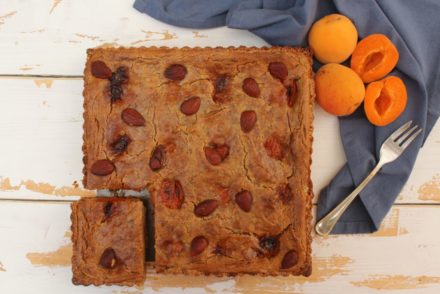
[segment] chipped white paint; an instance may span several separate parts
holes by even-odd
[[[83,102],[82,93],[83,82],[81,78],[0,78],[0,87],[3,93],[0,98],[0,132],[4,138],[0,147],[0,154],[9,154],[2,157],[0,167],[0,198],[54,199],[55,190],[64,187],[73,188],[73,182],[81,183],[82,175],[82,106]],[[339,169],[343,166],[345,159],[340,141],[337,119],[327,114],[317,106],[315,112],[312,176],[316,196],[332,178]],[[413,172],[397,203],[439,203],[434,197],[422,197],[420,187],[429,182],[440,173],[440,144],[435,141],[440,141],[440,125],[436,125],[420,154]],[[23,184],[18,190],[1,184],[5,179],[9,180],[11,186],[15,187],[22,182],[31,181],[36,184],[49,184],[53,189],[40,189],[35,184],[31,190]],[[85,196],[80,190],[77,195]]]
[[[3,25],[6,21],[9,18],[13,17],[17,12],[18,11],[11,11],[2,15],[0,15],[0,25]]]
[[[26,285],[35,289],[40,293],[73,293],[77,291],[84,293],[124,293],[123,291],[137,292],[180,293],[178,292],[201,293],[205,291],[215,291],[261,293],[383,293],[378,290],[382,288],[387,290],[400,289],[398,293],[409,293],[417,289],[417,293],[435,293],[440,291],[440,237],[433,237],[431,225],[440,223],[440,206],[398,206],[389,216],[394,219],[398,210],[399,227],[405,229],[406,233],[395,235],[392,231],[394,220],[386,220],[387,226],[376,236],[371,235],[330,237],[326,238],[315,237],[313,245],[314,273],[310,278],[284,277],[269,277],[265,278],[246,276],[236,278],[194,277],[156,275],[150,263],[146,284],[142,288],[100,287],[76,287],[71,284],[70,257],[70,203],[34,201],[30,202],[0,201],[0,236],[8,236],[8,242],[0,242],[0,261],[5,271],[0,271],[0,293],[16,293]],[[409,281],[404,281],[401,277],[408,277]]]
[[[33,185],[31,189],[19,183],[23,181],[32,180],[34,184],[47,184],[54,188],[71,187],[74,181],[80,184],[82,177],[82,106],[83,102],[82,93],[83,83],[81,79],[68,79],[0,78],[0,86],[5,94],[0,96],[0,103],[5,106],[0,108],[0,132],[4,138],[8,138],[7,144],[0,144],[0,154],[9,154],[2,157],[0,167],[0,198],[54,199],[54,189],[50,188],[46,189]],[[326,114],[317,107],[316,111],[317,117],[315,128],[313,175],[314,185],[316,193],[328,182],[344,161],[344,156],[340,145],[336,119]],[[9,182],[8,186],[4,184],[6,178]],[[330,151],[334,157],[327,156]],[[327,146],[321,149],[317,146]],[[14,96],[12,104],[10,98]]]
[[[81,164],[82,160],[82,80],[22,79],[12,79],[0,78],[0,87],[4,87],[5,92],[0,97],[0,133],[3,139],[0,145],[1,162],[0,167],[0,198],[38,198],[51,196],[51,189],[44,188],[44,183],[57,188],[66,187],[74,188],[73,181],[81,182],[82,172]],[[19,183],[28,180],[37,183],[31,189]],[[4,179],[9,179],[10,185],[4,185]]]
[[[380,232],[366,236],[332,236],[327,238],[313,237],[314,273],[310,278],[253,277],[247,276],[236,278],[165,276],[157,275],[150,269],[144,288],[96,287],[75,287],[70,283],[71,275],[69,266],[70,244],[69,238],[70,212],[69,203],[59,201],[94,195],[96,191],[86,191],[81,188],[82,168],[82,78],[64,78],[26,77],[26,75],[47,75],[82,76],[86,48],[97,46],[226,46],[233,45],[264,46],[264,42],[252,34],[242,31],[223,28],[196,31],[166,25],[135,11],[131,6],[133,1],[105,0],[37,0],[31,1],[0,1],[0,75],[23,75],[16,77],[0,77],[0,131],[1,137],[0,154],[0,293],[28,293],[31,286],[37,293],[140,293],[144,292],[177,293],[181,292],[202,293],[211,291],[259,293],[414,293],[440,293],[440,234],[433,233],[440,223],[439,191],[440,163],[440,124],[435,127],[420,153],[414,171],[396,203],[433,205],[396,205],[386,219]],[[327,184],[343,164],[345,160],[339,136],[337,120],[316,107],[312,177],[316,194]],[[55,200],[54,202],[38,201],[10,201],[5,199],[36,200]]]
[[[0,74],[39,74],[82,75],[87,48],[109,44],[120,46],[235,46],[243,45],[256,46],[261,46],[265,45],[264,41],[250,33],[240,30],[221,28],[195,31],[165,24],[140,13],[131,6],[134,1],[108,0],[54,0],[10,1],[0,1],[0,54],[9,58],[2,58],[0,69]],[[26,67],[26,71],[19,69],[25,65],[34,65],[39,63],[41,66]],[[20,32],[35,32],[22,34]]]
[[[61,2],[63,0],[53,0],[53,2],[49,12],[49,14],[53,14],[52,13],[55,9]]]

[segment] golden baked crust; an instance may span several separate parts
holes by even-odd
[[[77,285],[110,285],[115,284],[128,286],[143,284],[145,277],[145,239],[144,235],[145,225],[145,209],[141,200],[134,198],[114,198],[104,197],[102,198],[84,198],[72,204],[72,240],[73,244],[72,267],[73,276],[72,282]],[[111,256],[103,256],[106,250]]]
[[[310,243],[312,191],[310,177],[314,89],[311,66],[311,57],[308,50],[288,47],[254,48],[121,48],[89,49],[85,72],[84,107],[84,186],[95,189],[150,189],[155,205],[156,271],[169,273],[214,274],[309,275],[311,271]],[[113,73],[123,66],[127,69],[128,81],[121,83],[122,95],[112,101],[108,76],[98,78],[92,74],[93,63],[98,61],[103,62]],[[181,103],[198,96],[200,106],[195,114],[187,115]],[[121,115],[127,108],[134,109],[142,116],[144,122],[137,117],[128,122]],[[122,137],[128,138],[122,152],[114,152],[115,143]],[[279,67],[270,70],[271,63],[282,63],[287,69],[285,77]],[[249,205],[249,196],[238,195],[244,191],[250,191],[253,205]],[[109,160],[97,168],[96,161]],[[177,64],[179,68],[169,68]]]

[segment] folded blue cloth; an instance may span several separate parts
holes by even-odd
[[[259,36],[272,45],[305,45],[307,33],[312,23],[318,18],[330,13],[338,12],[347,16],[353,20],[361,38],[374,33],[382,33],[388,36],[397,47],[400,55],[397,67],[391,74],[399,76],[404,80],[408,93],[408,102],[405,112],[393,123],[384,127],[375,127],[367,121],[362,107],[352,115],[339,118],[340,131],[347,162],[327,187],[321,192],[318,203],[317,217],[321,218],[350,193],[366,176],[377,162],[381,144],[393,131],[408,120],[412,120],[424,129],[423,136],[419,136],[399,159],[385,166],[349,208],[331,233],[364,233],[376,231],[398,195],[409,176],[420,148],[434,125],[440,113],[440,39],[438,33],[440,26],[440,0],[410,0],[390,1],[368,0],[351,1],[347,0],[322,1],[314,0],[229,0],[216,1],[196,0],[136,0],[133,7],[155,18],[173,25],[194,28],[208,28],[226,25],[232,28],[245,29]]]

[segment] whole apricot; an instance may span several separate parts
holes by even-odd
[[[358,36],[356,28],[350,19],[343,15],[337,14],[331,14],[322,18],[313,24],[310,30],[308,38],[308,42],[316,59],[325,64],[328,63],[340,63],[348,59],[356,47]]]
[[[366,91],[364,107],[368,120],[373,124],[377,126],[384,126],[389,124],[398,118],[405,108],[407,103],[407,93],[406,88],[402,80],[395,76],[389,76],[382,80],[370,83],[367,87]]]
[[[336,63],[331,63],[321,67],[318,71],[315,77],[316,98],[318,103],[323,109],[332,114],[339,116],[343,116],[351,114],[357,109],[364,99],[365,93],[365,88],[363,83],[359,76],[354,71],[347,67]]]
[[[397,49],[388,37],[382,34],[372,34],[361,40],[356,47],[351,58],[351,67],[362,79],[365,84],[382,78],[392,71],[392,70],[396,65],[399,58],[399,54]]]

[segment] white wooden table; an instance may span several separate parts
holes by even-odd
[[[274,277],[264,278],[248,276],[233,278],[172,276],[157,275],[150,269],[145,286],[136,288],[110,287],[81,287],[71,285],[70,202],[80,196],[93,196],[97,192],[84,190],[81,186],[82,170],[82,74],[87,47],[120,45],[131,46],[219,46],[238,45],[263,46],[264,42],[247,32],[222,28],[207,30],[194,30],[171,27],[137,12],[131,7],[132,1],[110,0],[91,1],[83,0],[1,0],[0,5],[0,238],[0,293],[139,293],[146,292],[177,293],[181,292],[196,293],[219,291],[228,292],[270,293],[440,293],[440,124],[436,126],[421,152],[412,175],[378,233],[359,236],[332,236],[327,238],[313,237],[313,275],[308,279],[300,277]],[[316,196],[345,161],[340,141],[336,119],[316,107],[315,134],[312,174]]]

